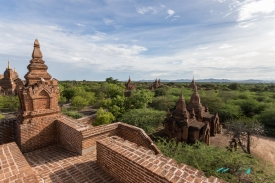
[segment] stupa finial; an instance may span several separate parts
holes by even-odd
[[[12,69],[10,67],[10,61],[8,59],[8,69]]]
[[[40,44],[38,40],[39,39],[35,39],[34,45],[34,49],[32,54],[32,58],[42,58],[43,57],[42,53],[40,49]]]

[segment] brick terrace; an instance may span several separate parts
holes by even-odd
[[[5,144],[0,146],[0,182],[3,183],[12,183],[16,182],[17,183],[34,183],[38,182],[35,175],[33,171],[17,146],[14,142],[12,143]]]
[[[81,156],[56,145],[48,147],[42,149],[27,153],[23,154],[35,173],[39,182],[48,183],[52,182],[57,183],[89,183],[87,182],[96,183],[116,183],[116,181],[109,175],[99,168],[99,167],[96,163],[96,151],[94,151],[85,155]]]

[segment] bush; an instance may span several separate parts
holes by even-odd
[[[172,98],[172,95],[171,97],[165,96],[162,96],[154,98],[150,106],[155,109],[158,110],[162,110],[167,111],[168,108],[173,110],[175,107],[176,103],[175,99]]]
[[[145,130],[146,133],[150,133],[154,131],[163,121],[165,117],[166,112],[162,111],[159,111],[151,109],[143,108],[145,109],[133,109],[125,112],[119,119],[119,121],[136,126]]]
[[[159,139],[156,144],[162,153],[167,156],[176,160],[178,164],[183,163],[189,165],[204,172],[207,177],[214,176],[229,182],[272,182],[275,178],[274,169],[270,166],[263,163],[254,158],[250,155],[238,151],[234,152],[231,152],[221,148],[212,146],[207,146],[206,144],[199,142],[191,146],[183,143],[177,143],[173,140],[168,142],[164,139]],[[222,167],[229,168],[229,171],[225,173],[217,173],[216,170]],[[251,168],[251,174],[245,175],[245,171],[249,168]]]
[[[68,109],[63,108],[62,111],[62,113],[75,119],[78,119],[84,117],[76,111],[66,110]]]
[[[269,109],[264,111],[258,116],[258,120],[264,125],[266,131],[266,135],[271,136],[275,136],[275,113],[273,109]]]
[[[106,124],[110,124],[115,118],[112,113],[106,111],[102,108],[101,108],[97,111],[96,115],[97,113],[97,115],[96,119],[94,123],[91,124],[94,126],[96,126]]]
[[[72,107],[75,109],[79,110],[83,108],[88,105],[88,101],[80,96],[76,96],[72,98],[71,103]]]
[[[233,83],[229,84],[228,88],[232,90],[237,90],[241,87],[240,86],[239,84],[235,82],[236,83]]]

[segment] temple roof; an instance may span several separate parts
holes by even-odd
[[[49,82],[51,78],[51,76],[47,71],[48,67],[43,63],[45,63],[42,59],[43,56],[41,51],[40,48],[40,44],[38,40],[36,39],[34,43],[34,47],[32,55],[32,59],[27,67],[29,71],[28,72],[25,76],[26,81],[26,85],[33,85],[41,80],[41,78],[44,78],[46,82]]]

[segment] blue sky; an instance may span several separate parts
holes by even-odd
[[[44,60],[49,67],[48,72],[55,78],[59,80],[105,80],[108,76],[121,80],[127,80],[129,75],[134,80],[162,78],[160,79],[191,79],[193,76],[198,79],[216,78],[221,79],[259,79],[270,80],[275,78],[275,0],[163,0],[157,1],[151,0],[27,0],[0,0],[0,72],[4,72],[9,58],[12,67],[16,67],[21,79],[26,74],[33,47],[33,43],[36,37],[40,42]]]

